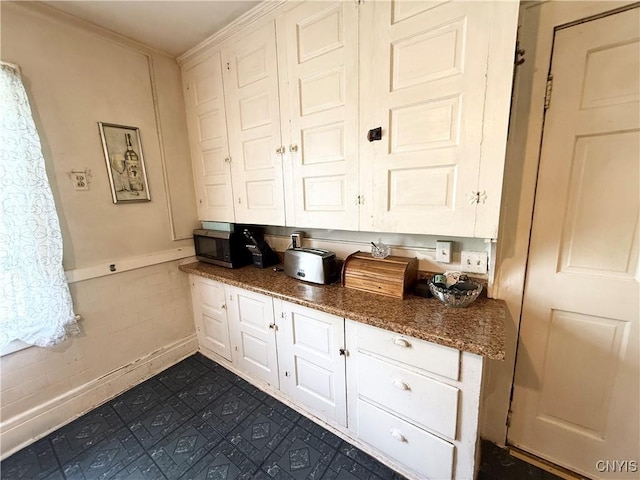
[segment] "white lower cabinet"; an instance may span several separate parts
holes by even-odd
[[[348,351],[347,378],[355,388],[349,391],[348,402],[349,430],[354,437],[372,447],[390,461],[404,467],[411,476],[422,479],[474,479],[478,418],[482,368],[482,357],[356,322],[347,320],[345,324]]]
[[[349,320],[251,291],[192,275],[191,280],[196,328],[201,351],[283,400],[349,439],[414,479],[474,479],[480,392],[482,373],[482,357]]]
[[[232,354],[234,364],[252,377],[260,380],[277,389],[279,385],[278,362],[275,331],[276,327],[273,308],[273,301],[271,297],[246,290],[228,286],[227,288],[229,328],[233,349]]]
[[[206,348],[227,360],[231,361],[231,348],[228,324],[225,285],[199,276],[190,275],[190,282],[192,294],[194,318],[199,345]]]
[[[454,445],[433,435],[408,422],[403,420],[384,409],[379,408],[365,401],[358,400],[356,421],[358,430],[358,438],[375,448],[390,458],[404,465],[420,474],[420,478],[431,479],[452,479],[454,451]]]
[[[279,300],[274,300],[275,309],[279,318],[278,343],[280,366],[280,381],[281,391],[287,395],[295,402],[303,406],[325,421],[345,427],[347,426],[344,334],[344,318]]]

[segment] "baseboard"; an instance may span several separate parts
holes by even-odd
[[[194,334],[166,346],[109,373],[65,393],[23,413],[0,423],[0,460],[5,458],[36,441],[134,386],[164,370],[198,351],[198,342]]]
[[[508,453],[512,456],[537,467],[565,480],[588,480],[587,478],[577,473],[555,464],[520,449],[510,446],[508,449]]]

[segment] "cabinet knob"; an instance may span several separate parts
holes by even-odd
[[[406,339],[402,337],[396,337],[394,340],[394,344],[403,347],[410,347],[411,345],[411,343]]]
[[[279,146],[281,147],[276,148],[276,153],[279,154],[284,154],[285,152],[285,147],[283,146]]]
[[[393,438],[403,443],[408,443],[407,439],[400,431],[396,429],[392,429],[390,433],[392,438]]]
[[[298,145],[296,144],[291,144],[289,147],[289,152],[294,153],[298,151]]]
[[[395,379],[393,382],[393,386],[401,390],[407,391],[411,390],[410,385],[404,381],[399,379]]]
[[[274,330],[278,329],[277,328],[277,325],[274,323],[270,323],[272,324],[269,324],[268,328]]]
[[[223,304],[221,307],[221,309],[226,310],[227,308],[226,304]]]
[[[347,357],[346,356],[348,355],[348,351],[346,349],[342,348],[340,348],[339,351],[339,355]]]
[[[224,158],[224,162],[226,163],[230,163],[231,161],[231,157],[228,156]]]

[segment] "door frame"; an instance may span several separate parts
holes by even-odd
[[[518,48],[526,52],[518,58],[524,58],[524,63],[515,68],[506,156],[493,292],[494,296],[506,302],[508,311],[505,321],[505,360],[501,362],[493,360],[486,361],[480,433],[482,437],[502,446],[507,445],[508,426],[514,377],[531,232],[545,114],[544,104],[548,73],[550,69],[554,39],[556,30],[638,6],[640,2],[620,1],[585,2],[537,1],[523,3],[520,8],[518,24]]]

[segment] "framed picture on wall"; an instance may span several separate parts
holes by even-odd
[[[135,127],[98,122],[107,168],[111,189],[113,204],[132,202],[150,201],[150,196],[143,155],[139,128]]]

